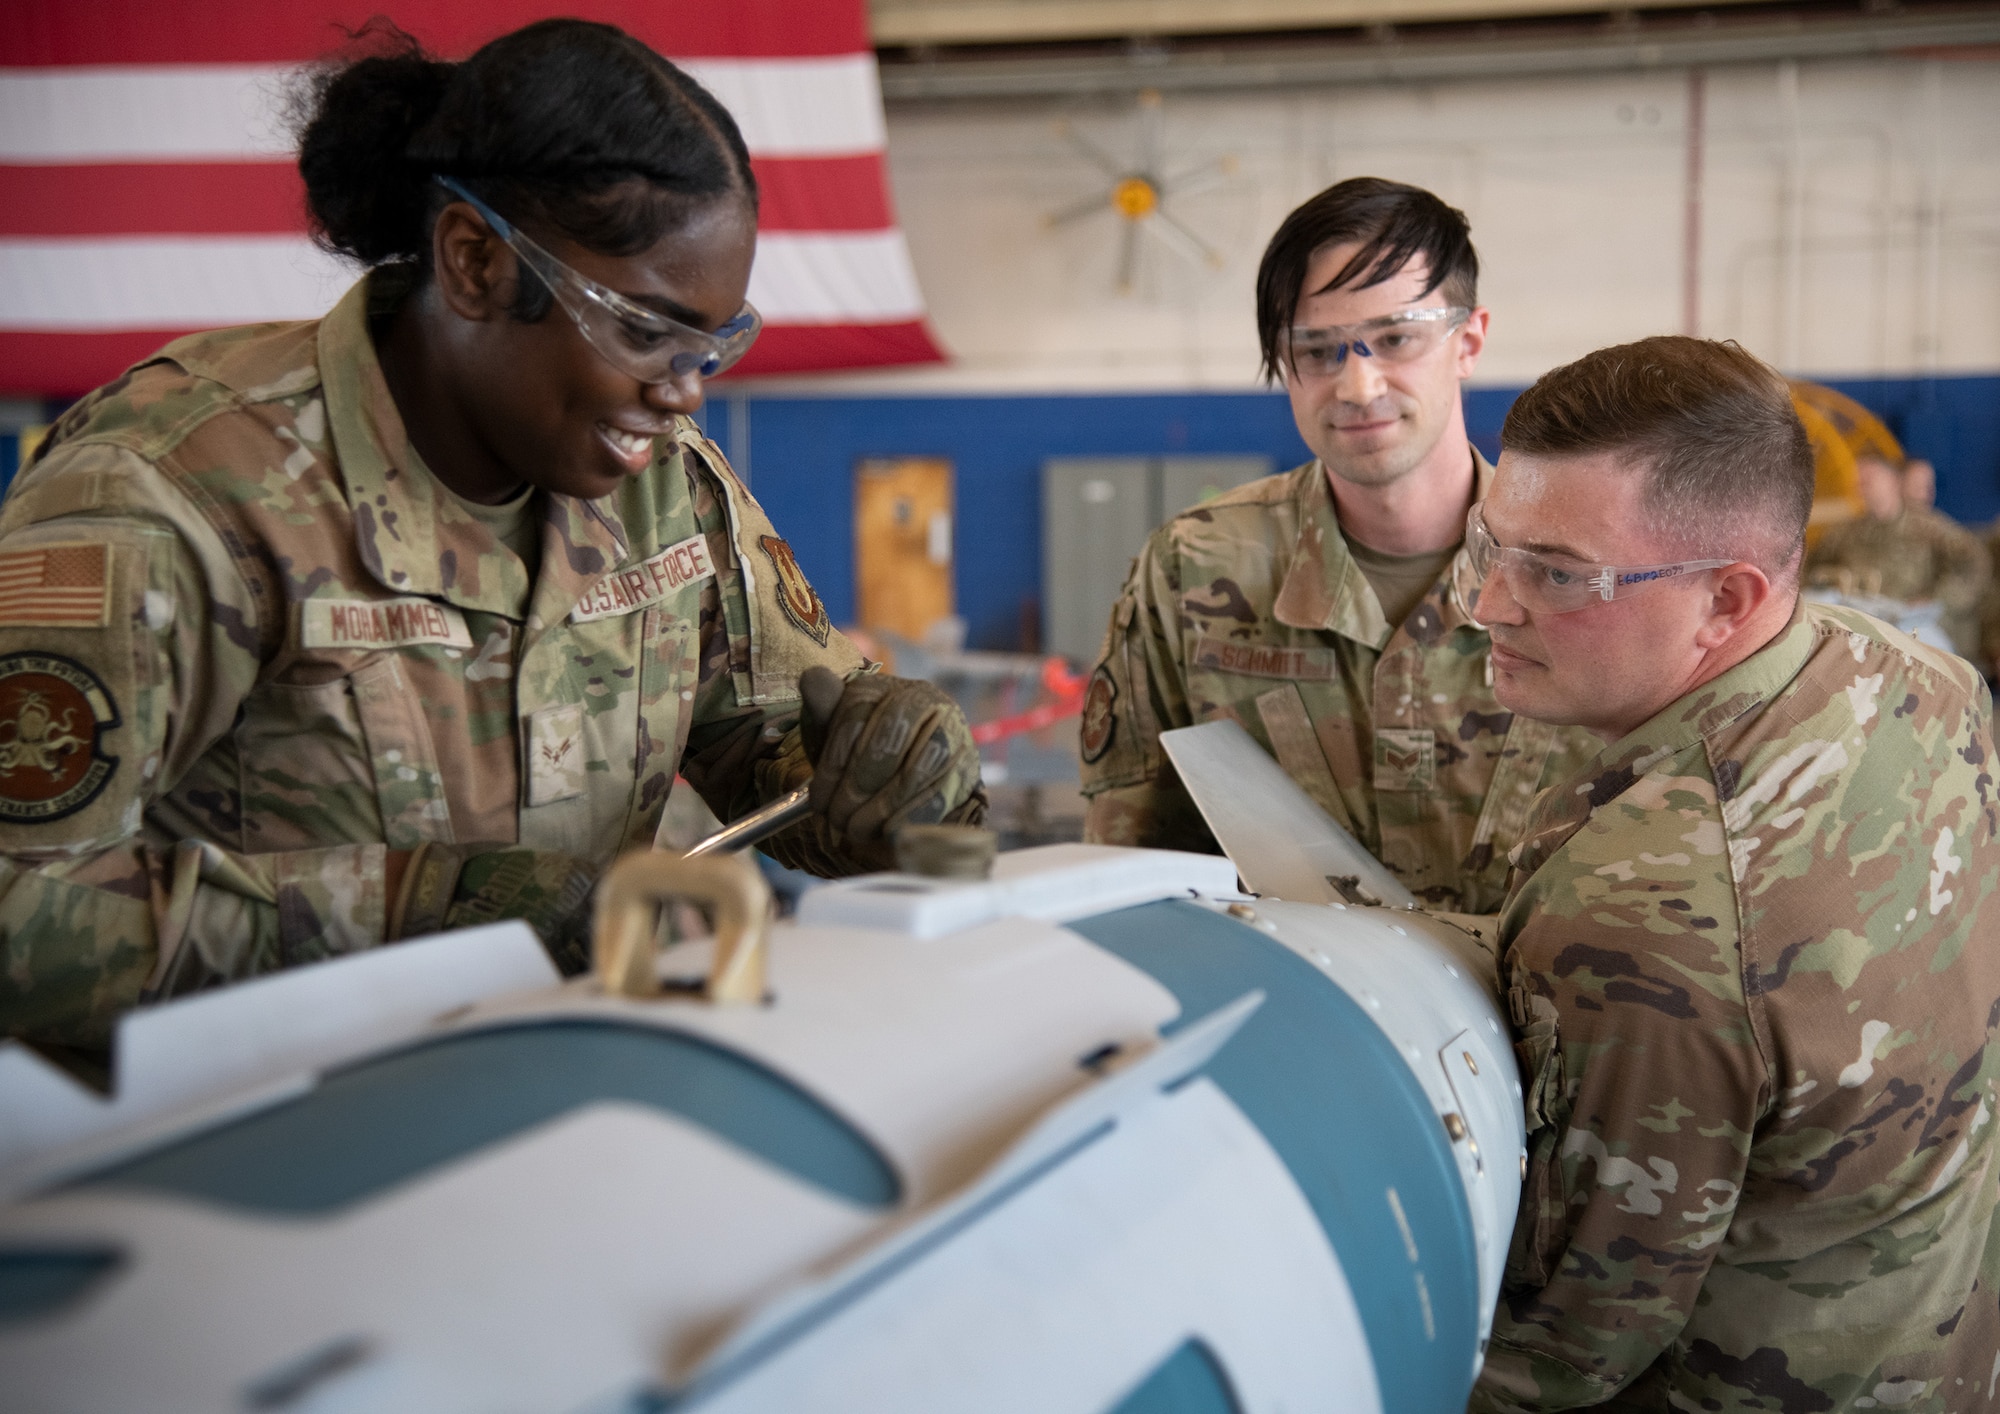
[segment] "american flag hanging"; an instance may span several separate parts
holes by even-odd
[[[865,367],[938,360],[912,266],[888,199],[881,98],[862,0],[578,0],[375,0],[206,0],[183,6],[152,0],[10,0],[0,32],[0,391],[65,395],[93,388],[180,333],[238,323],[318,317],[356,276],[355,269],[313,247],[305,234],[304,199],[283,117],[288,83],[299,66],[340,50],[349,32],[382,13],[442,57],[461,58],[486,40],[540,18],[564,14],[616,24],[683,65],[728,107],[743,130],[762,192],[759,246],[749,291],[767,326],[739,371],[750,374]]]

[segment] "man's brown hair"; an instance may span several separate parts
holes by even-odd
[[[1514,403],[1502,427],[1502,450],[1552,457],[1620,453],[1642,466],[1646,480],[1643,503],[1653,530],[1683,555],[1750,560],[1776,579],[1796,567],[1813,498],[1814,464],[1810,444],[1781,375],[1733,342],[1659,336],[1596,351],[1545,374]]]

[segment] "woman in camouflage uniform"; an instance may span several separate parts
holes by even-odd
[[[959,711],[930,685],[865,674],[764,513],[691,419],[706,379],[742,355],[759,322],[746,301],[758,200],[746,148],[728,112],[675,66],[611,27],[550,20],[494,41],[461,65],[431,61],[407,41],[323,77],[302,135],[301,168],[320,241],[370,269],[323,320],[225,330],[178,340],[65,414],[0,512],[0,1029],[53,1049],[101,1053],[117,1013],[136,1002],[477,920],[527,917],[566,966],[580,962],[585,901],[596,872],[621,850],[651,843],[677,769],[725,820],[800,784],[817,758],[814,817],[778,839],[779,857],[826,874],[885,865],[901,822],[980,817],[976,754]],[[798,680],[816,666],[850,680],[832,679],[801,732]]]

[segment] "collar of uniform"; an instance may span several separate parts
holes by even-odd
[[[1299,528],[1292,555],[1273,605],[1274,618],[1290,627],[1334,632],[1379,650],[1387,646],[1397,627],[1388,623],[1373,589],[1345,545],[1324,466],[1316,460],[1294,472],[1293,505]],[[1471,579],[1469,560],[1462,548],[1444,571],[1448,582],[1442,628],[1446,633],[1462,625],[1474,625],[1469,606],[1478,589]],[[1485,497],[1494,468],[1472,447],[1476,475],[1475,500]]]
[[[1525,872],[1533,872],[1586,821],[1594,809],[1618,797],[1661,762],[1720,732],[1781,692],[1802,670],[1819,637],[1802,600],[1797,600],[1786,628],[1765,647],[1714,679],[1685,694],[1624,737],[1604,748],[1576,777],[1544,793],[1536,803],[1512,862]]]
[[[542,535],[541,566],[530,604],[528,624],[530,641],[546,628],[562,621],[600,577],[622,565],[630,552],[628,538],[613,495],[591,501],[551,493],[545,498],[548,504]],[[656,449],[654,467],[663,453]]]
[[[519,563],[510,555],[495,573],[496,543],[475,517],[459,512],[411,443],[382,373],[369,328],[371,302],[378,304],[398,272],[376,271],[355,284],[320,324],[318,351],[330,429],[353,518],[359,557],[382,586],[392,592],[440,598],[459,607],[508,615],[520,612]],[[543,532],[542,571],[531,610],[541,612],[544,584],[558,599],[566,594],[565,614],[592,581],[624,559],[627,538],[610,497],[593,503],[551,494]]]

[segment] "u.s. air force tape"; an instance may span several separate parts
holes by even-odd
[[[579,602],[570,617],[574,624],[629,613],[648,607],[683,586],[715,576],[705,536],[698,534],[664,549],[639,564],[615,571],[598,580]]]
[[[23,824],[54,822],[83,809],[100,794],[120,763],[101,749],[105,733],[121,724],[117,704],[104,684],[89,668],[70,658],[52,653],[22,652],[0,656],[0,821]]]

